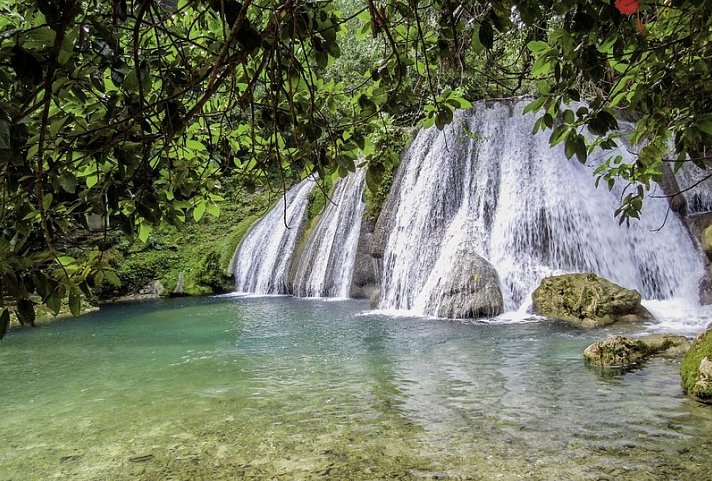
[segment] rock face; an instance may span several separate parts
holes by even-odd
[[[640,304],[641,297],[638,291],[624,288],[592,273],[583,273],[546,277],[533,294],[533,305],[532,310],[535,314],[568,322],[575,326],[583,328],[590,328],[603,326],[618,322],[635,322],[652,318],[651,314]]]
[[[689,347],[689,341],[683,336],[668,334],[654,334],[636,339],[620,336],[614,336],[602,341],[598,341],[588,346],[584,352],[584,358],[587,363],[604,368],[628,368],[639,364],[650,356],[659,355],[665,357],[678,357],[683,355]]]
[[[698,336],[693,342],[692,345],[683,359],[681,365],[680,370],[682,378],[682,386],[685,393],[695,399],[708,404],[712,404],[712,329],[708,328],[706,331]]]
[[[377,261],[369,254],[369,247],[373,236],[374,226],[373,222],[364,217],[361,223],[361,228],[356,251],[356,255],[350,293],[350,297],[360,299],[369,299],[378,292]]]
[[[448,318],[476,318],[496,316],[503,311],[503,299],[499,284],[499,280],[497,272],[493,266],[483,258],[476,255],[472,254],[461,258],[454,266],[455,272],[442,292],[443,296],[437,311],[437,316]]]
[[[691,234],[705,254],[705,271],[698,285],[698,291],[700,303],[704,305],[712,304],[712,213],[708,212],[704,213],[697,213],[686,218],[686,225],[689,227]]]
[[[160,280],[154,280],[142,288],[136,293],[131,294],[114,299],[117,302],[130,302],[154,299],[157,299],[168,294]]]

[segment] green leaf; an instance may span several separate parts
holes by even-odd
[[[485,21],[481,23],[479,30],[479,38],[480,42],[484,47],[488,49],[492,49],[494,41],[494,34],[493,29],[490,23]]]
[[[139,231],[138,235],[139,239],[143,242],[146,242],[153,229],[153,228],[148,222],[144,220],[139,225]]]
[[[42,203],[45,210],[49,210],[53,200],[53,195],[50,193],[48,193],[43,196],[43,201]]]
[[[114,286],[118,287],[121,286],[121,282],[119,278],[116,274],[116,273],[110,270],[104,270],[103,273],[105,280],[107,281]]]
[[[11,148],[10,131],[10,126],[8,122],[0,119],[0,150],[7,150]]]
[[[88,188],[91,188],[98,183],[98,176],[93,174],[89,175],[84,179]]]
[[[712,135],[712,119],[707,119],[699,122],[697,124],[698,129],[705,133],[709,135]]]
[[[527,48],[537,57],[550,49],[549,44],[545,42],[541,41],[532,41],[527,44]]]
[[[195,207],[193,211],[193,217],[196,222],[200,221],[203,216],[204,216],[206,209],[206,204],[204,201],[200,201]]]
[[[214,203],[206,203],[206,209],[207,213],[211,215],[211,216],[218,217],[220,213],[220,209],[218,205]]]
[[[73,316],[78,316],[81,312],[81,293],[76,286],[71,286],[69,293],[68,300],[70,311]]]
[[[4,337],[7,332],[9,328],[10,322],[10,314],[9,309],[5,308],[0,315],[0,341]]]
[[[479,25],[473,29],[471,42],[473,50],[477,54],[482,53],[485,49],[485,47],[480,40],[480,30]]]
[[[61,300],[57,292],[55,291],[48,298],[45,303],[47,306],[55,315],[58,314],[61,308]]]

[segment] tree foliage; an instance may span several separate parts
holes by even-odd
[[[529,108],[543,112],[537,126],[553,128],[550,138],[552,144],[565,143],[567,156],[586,162],[588,152],[596,148],[610,149],[624,141],[639,148],[636,163],[626,164],[620,156],[612,158],[596,169],[596,174],[611,187],[618,178],[630,186],[617,213],[621,222],[638,217],[651,182],[661,180],[663,162],[672,162],[677,169],[686,161],[706,170],[709,159],[708,147],[712,142],[712,86],[708,81],[712,64],[712,3],[703,0],[655,2],[650,1],[582,2],[570,0],[558,3],[549,20],[546,38],[527,44],[535,59],[531,74],[539,78],[537,98]],[[617,118],[626,117],[635,121],[632,133],[620,132]],[[587,104],[574,107],[571,103],[587,99]],[[588,141],[581,127],[586,127],[591,136]]]
[[[219,213],[222,176],[238,175],[247,191],[268,180],[284,188],[295,178],[316,173],[323,178],[337,171],[342,177],[362,163],[368,166],[367,183],[377,189],[379,177],[398,162],[396,126],[415,123],[441,128],[452,120],[454,109],[471,107],[470,100],[500,92],[507,95],[526,93],[533,85],[537,96],[530,109],[542,112],[538,127],[553,128],[551,143],[565,143],[567,155],[584,160],[592,147],[580,129],[586,125],[600,148],[613,147],[619,109],[639,115],[632,141],[648,140],[634,166],[613,159],[597,172],[608,181],[618,176],[645,186],[657,178],[671,138],[680,159],[704,166],[712,128],[712,111],[709,104],[710,4],[701,0],[638,4],[635,15],[625,15],[610,0],[496,0],[490,1],[404,0],[7,0],[0,7],[0,334],[8,328],[10,303],[29,298],[56,312],[64,298],[77,313],[80,299],[103,282],[118,282],[106,257],[104,240],[77,258],[67,255],[73,236],[93,218],[99,219],[105,233],[112,228],[145,240],[160,223],[179,225]],[[644,195],[642,188],[627,196],[620,214],[635,216]],[[579,99],[591,101],[577,109],[568,106]]]

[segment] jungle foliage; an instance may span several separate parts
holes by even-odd
[[[585,125],[603,149],[613,146],[618,109],[640,114],[633,140],[649,139],[636,164],[627,165],[614,158],[597,172],[608,182],[619,176],[641,187],[624,199],[620,217],[637,216],[646,186],[659,175],[659,163],[668,160],[690,160],[704,166],[712,129],[709,84],[710,1],[643,2],[622,10],[608,0],[495,0],[491,1],[309,0],[8,0],[0,5],[0,301],[0,338],[8,326],[10,305],[29,298],[57,312],[64,298],[74,313],[80,310],[80,299],[105,282],[118,283],[104,240],[77,256],[68,255],[76,233],[97,218],[105,240],[114,228],[145,242],[159,225],[178,226],[219,214],[223,175],[237,176],[247,192],[266,182],[285,188],[295,178],[316,173],[323,179],[335,172],[343,176],[361,164],[368,168],[367,183],[375,193],[398,160],[394,128],[420,121],[422,126],[442,128],[452,120],[454,111],[481,97],[536,92],[531,110],[540,111],[539,127],[553,128],[552,143],[565,142],[567,155],[584,160],[590,147],[579,129]],[[666,160],[663,148],[672,137],[679,157]],[[590,100],[588,107],[568,108],[569,101]]]

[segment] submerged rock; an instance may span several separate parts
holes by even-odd
[[[654,355],[669,358],[679,358],[685,355],[690,346],[690,341],[684,336],[673,334],[660,334],[653,334],[640,337],[639,340],[643,342],[647,345],[649,351],[649,355]]]
[[[586,348],[584,352],[584,359],[590,364],[602,367],[611,368],[623,368],[638,364],[648,356],[648,346],[640,340],[619,336],[614,336],[602,341],[597,341]]]
[[[680,369],[682,380],[682,387],[685,393],[697,400],[708,404],[712,404],[712,329],[709,328],[696,338],[682,361]]]
[[[443,296],[437,310],[437,317],[454,318],[475,318],[496,316],[503,312],[503,299],[499,284],[499,280],[497,272],[493,266],[483,258],[474,254],[462,257],[454,266],[454,272],[447,282],[442,292]]]
[[[641,298],[639,291],[622,287],[592,273],[581,273],[579,274],[569,274],[544,278],[533,294],[533,313],[546,317],[565,321],[577,327],[590,328],[603,326],[618,322],[636,322],[653,318],[651,314],[640,304]]]
[[[655,334],[637,338],[630,338],[618,335],[593,343],[584,350],[584,358],[589,364],[606,368],[628,368],[639,364],[649,357],[656,355],[667,357],[678,357],[684,354],[689,346],[689,342],[685,337],[671,334]]]

